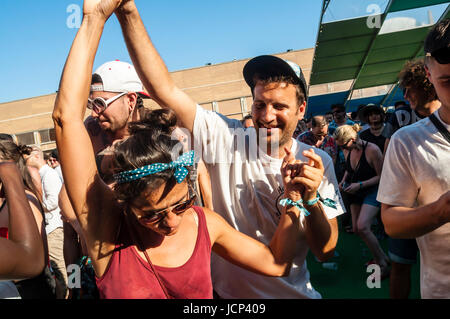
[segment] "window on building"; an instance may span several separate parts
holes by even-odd
[[[31,145],[35,144],[34,133],[35,132],[29,132],[27,133],[17,134],[16,137],[19,144],[27,145]]]

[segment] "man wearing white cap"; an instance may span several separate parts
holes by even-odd
[[[116,12],[122,27],[129,51],[137,70],[147,89],[151,90],[153,98],[162,106],[173,109],[182,125],[193,134],[196,153],[202,152],[204,161],[210,173],[213,187],[213,204],[215,209],[236,229],[265,243],[269,242],[276,229],[283,207],[295,207],[304,213],[300,222],[298,240],[294,243],[297,253],[290,275],[285,278],[264,277],[239,268],[220,258],[213,258],[211,267],[214,289],[221,298],[321,298],[320,294],[311,286],[305,260],[309,248],[321,261],[333,257],[338,235],[336,216],[343,213],[337,183],[331,158],[321,150],[312,150],[306,145],[291,138],[298,121],[302,119],[306,109],[307,87],[300,67],[294,63],[271,56],[261,56],[249,61],[244,69],[244,77],[251,89],[254,98],[252,113],[254,128],[244,129],[241,121],[229,119],[217,113],[204,110],[180,89],[176,87],[163,61],[152,44],[133,1],[126,1]],[[297,198],[284,189],[280,169],[283,164],[298,168],[289,178],[297,178],[303,190],[301,198]],[[254,147],[257,154],[246,154],[243,150]],[[234,148],[235,142],[245,145],[242,149]]]
[[[95,153],[97,154],[97,164],[102,177],[108,182],[110,174],[109,170],[110,166],[109,161],[105,159],[105,150],[109,147],[116,141],[122,139],[128,135],[128,123],[141,119],[144,115],[146,110],[144,107],[142,98],[149,98],[148,94],[144,92],[142,84],[134,68],[131,64],[116,60],[104,64],[95,71],[92,77],[91,94],[88,104],[88,108],[92,110],[91,116],[86,119],[85,124],[91,138]]]

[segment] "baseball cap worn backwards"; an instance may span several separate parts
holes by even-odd
[[[134,66],[128,63],[116,60],[116,61],[107,62],[99,67],[93,74],[101,78],[102,83],[91,85],[91,91],[120,92],[134,92],[143,98],[150,98],[150,96],[145,92],[141,81],[138,76]]]
[[[305,97],[307,101],[307,87],[305,79],[303,73],[301,69],[296,63],[273,56],[269,55],[263,55],[254,58],[247,62],[248,63],[244,66],[243,73],[246,83],[253,89],[255,85],[254,81],[254,77],[256,73],[261,73],[273,76],[278,76],[282,75],[289,76],[293,77],[298,83],[303,90]]]

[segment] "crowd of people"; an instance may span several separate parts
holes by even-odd
[[[404,92],[405,101],[397,102],[392,112],[377,104],[361,105],[352,113],[342,104],[331,105],[328,112],[305,118],[309,90],[302,71],[297,64],[272,56],[259,56],[248,61],[243,70],[244,78],[253,95],[252,112],[240,121],[204,109],[176,85],[149,37],[134,1],[84,0],[84,17],[65,64],[53,112],[57,149],[46,156],[38,147],[18,145],[5,133],[0,138],[0,298],[103,298],[122,299],[299,298],[316,299],[322,296],[311,284],[306,258],[309,251],[322,263],[334,257],[341,223],[342,230],[360,237],[373,257],[367,264],[377,264],[381,270],[381,279],[389,278],[390,298],[408,298],[410,291],[410,272],[420,250],[422,298],[450,298],[450,273],[447,266],[450,260],[450,171],[444,165],[450,161],[450,39],[450,20],[441,21],[428,34],[424,47],[426,58],[407,62],[399,75],[399,86]],[[107,62],[93,72],[94,60],[104,25],[114,13],[119,20],[133,65],[119,61]],[[372,227],[376,220],[384,229],[390,245],[385,253]],[[71,286],[68,269],[73,264],[80,266],[81,285]],[[162,109],[150,110],[144,107],[144,99],[154,99]],[[86,106],[92,114],[84,121]]]

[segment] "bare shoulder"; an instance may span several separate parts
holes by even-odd
[[[36,195],[32,192],[28,190],[25,190],[26,196],[28,200],[32,205],[31,204],[32,208],[34,206],[39,210],[41,210],[41,206],[39,201]]]
[[[377,157],[382,156],[382,153],[378,146],[376,144],[369,142],[368,141],[367,150],[367,154],[371,156]]]
[[[203,209],[209,233],[210,233],[211,241],[214,242],[217,237],[222,233],[228,229],[233,229],[225,219],[217,213],[207,208],[203,207]]]

